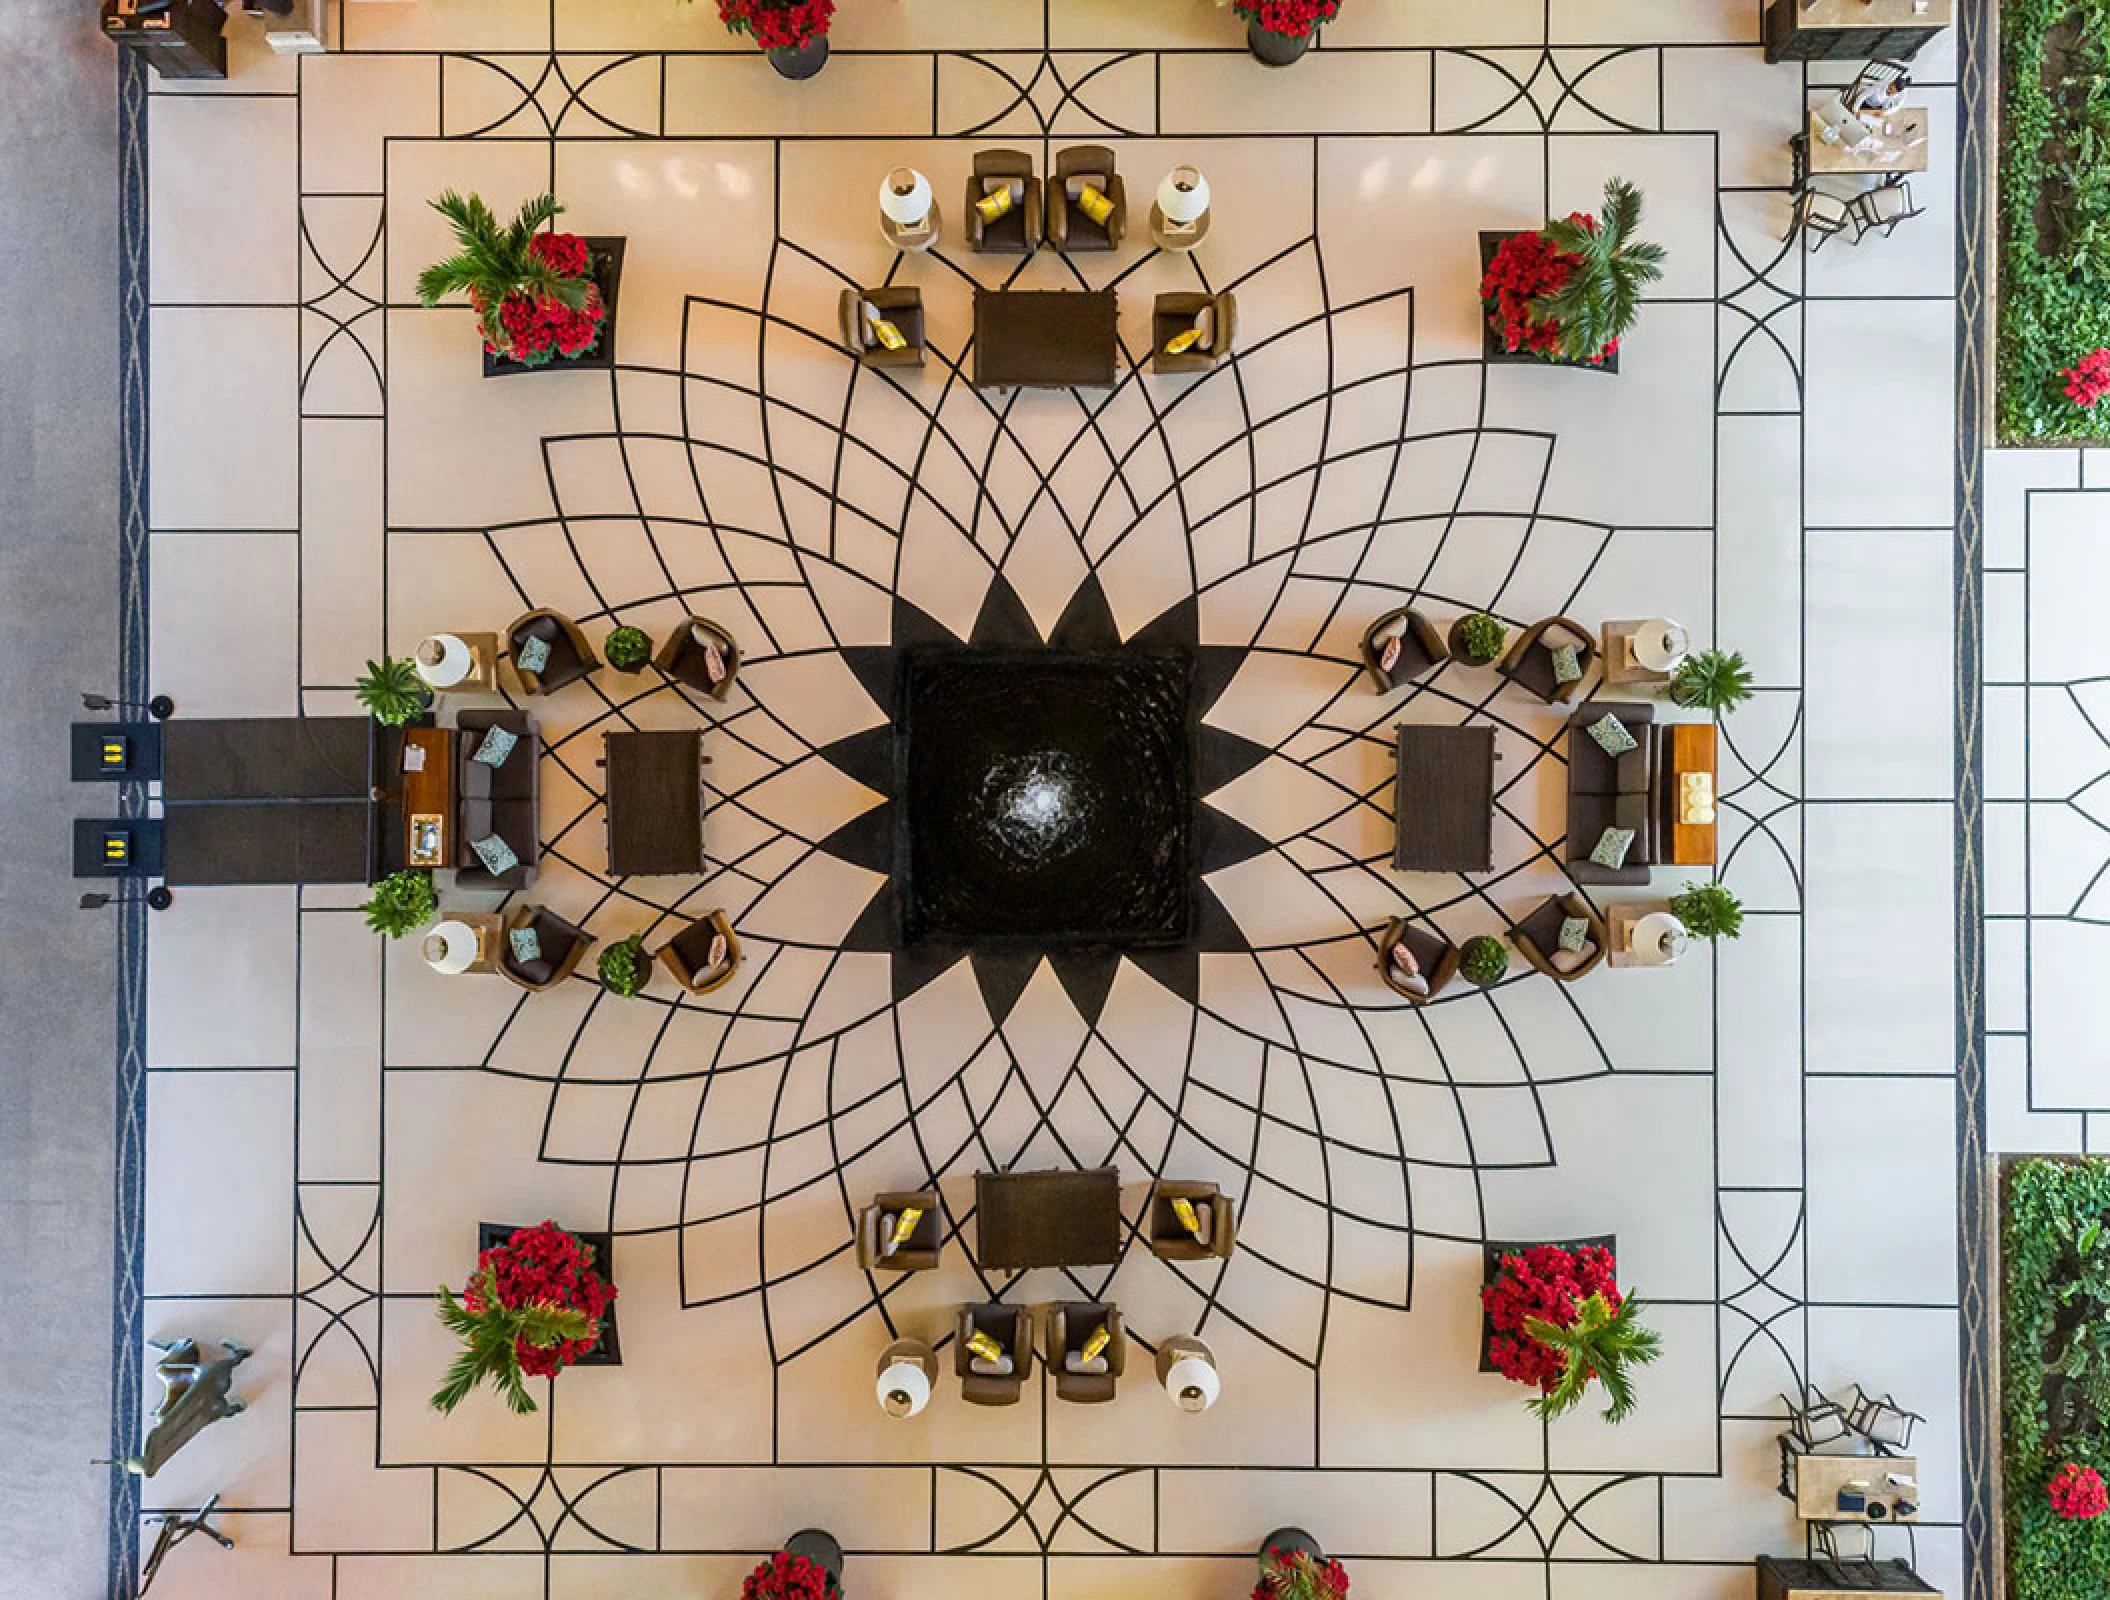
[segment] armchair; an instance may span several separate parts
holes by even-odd
[[[506,632],[506,644],[522,683],[529,694],[550,694],[585,677],[600,664],[581,628],[571,619],[549,609],[536,609],[516,619]],[[538,639],[549,646],[549,659],[538,672],[520,668],[519,656],[521,644],[528,639]]]
[[[920,288],[909,286],[884,286],[866,290],[844,288],[839,297],[840,334],[846,351],[867,368],[920,368],[926,363],[925,324]],[[874,337],[863,307],[870,304],[883,319],[893,324],[906,342],[900,350],[889,350]]]
[[[856,1246],[858,1264],[861,1270],[909,1273],[935,1269],[939,1264],[943,1229],[940,1197],[935,1190],[880,1193],[858,1215]],[[889,1252],[885,1246],[902,1211],[913,1206],[923,1212],[907,1242]]]
[[[455,853],[456,887],[474,891],[514,892],[533,883],[539,851],[539,739],[535,722],[527,713],[508,709],[474,709],[461,712],[453,743],[458,801]],[[494,834],[503,839],[517,858],[517,864],[501,874],[490,873],[470,843]],[[502,764],[495,767],[473,759],[488,730],[497,727],[514,733],[518,742]]]
[[[732,980],[743,959],[738,937],[722,909],[716,909],[697,919],[657,949],[655,956],[685,990],[698,995],[710,993]],[[710,959],[711,947],[718,936],[727,941],[724,960],[714,966]]]
[[[499,958],[501,973],[523,988],[538,991],[553,987],[571,975],[588,949],[596,942],[593,936],[543,906],[517,906],[507,915]],[[537,958],[523,963],[513,956],[511,933],[522,928],[534,928],[541,948]]]
[[[1058,153],[1046,193],[1047,232],[1050,243],[1060,252],[1118,250],[1125,235],[1127,205],[1124,180],[1115,169],[1114,151],[1102,145],[1075,146]],[[1098,223],[1077,206],[1077,196],[1087,184],[1105,194],[1113,208],[1104,224]]]
[[[1413,925],[1403,918],[1391,917],[1377,944],[1377,966],[1385,986],[1417,1006],[1439,996],[1458,973],[1460,962],[1459,948],[1431,929]],[[1426,987],[1418,992],[1409,986],[1393,961],[1393,950],[1402,944],[1413,954]]]
[[[1450,658],[1450,651],[1442,635],[1420,611],[1410,606],[1394,609],[1377,618],[1366,632],[1361,645],[1362,660],[1377,693],[1384,695]],[[1383,653],[1392,638],[1397,638],[1402,648],[1389,673],[1383,665]]]
[[[723,703],[739,673],[741,655],[737,643],[724,627],[706,618],[692,615],[672,630],[654,657],[654,665],[674,681]],[[706,666],[705,637],[719,650],[726,672],[722,679],[713,683]]]
[[[1108,1303],[1059,1303],[1048,1312],[1047,1363],[1054,1375],[1057,1399],[1077,1403],[1102,1403],[1114,1399],[1117,1382],[1125,1368],[1126,1341],[1118,1308]],[[1082,1347],[1103,1324],[1111,1337],[1099,1355],[1086,1363],[1081,1358]]]
[[[1496,668],[1501,674],[1549,704],[1565,704],[1575,699],[1595,658],[1595,646],[1588,631],[1570,619],[1558,616],[1545,619],[1526,629]],[[1566,684],[1555,681],[1552,651],[1564,645],[1574,645],[1582,675]]]
[[[1608,950],[1609,934],[1603,919],[1581,894],[1573,891],[1546,899],[1529,916],[1510,926],[1510,939],[1534,969],[1557,980],[1571,982],[1590,972],[1603,960]],[[1589,925],[1581,951],[1562,950],[1558,940],[1563,921],[1579,917]]]
[[[988,1406],[1006,1406],[1019,1402],[1023,1382],[1031,1369],[1033,1354],[1032,1320],[1026,1308],[996,1302],[960,1308],[955,1346],[955,1370],[962,1383],[962,1398],[970,1403]],[[1004,1352],[1000,1362],[986,1362],[968,1348],[967,1339],[976,1332],[987,1333]]]
[[[968,246],[975,252],[1032,255],[1042,240],[1043,189],[1029,154],[1004,148],[977,152],[967,184],[964,223]],[[994,222],[985,221],[976,206],[985,194],[1008,183],[1015,196],[1013,207]]]
[[[1146,1241],[1152,1253],[1162,1260],[1195,1261],[1230,1258],[1235,1248],[1236,1229],[1233,1203],[1214,1183],[1188,1180],[1159,1180],[1152,1185],[1146,1220]],[[1183,1198],[1193,1206],[1202,1230],[1199,1238],[1180,1222],[1171,1202]]]
[[[1152,328],[1152,371],[1163,376],[1205,373],[1218,367],[1234,351],[1237,328],[1237,305],[1234,293],[1226,291],[1213,295],[1190,292],[1162,293],[1154,298]],[[1178,335],[1197,325],[1204,328],[1204,337],[1188,349],[1172,356],[1164,348]],[[1203,312],[1210,313],[1206,324],[1201,320]]]

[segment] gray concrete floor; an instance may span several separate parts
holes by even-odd
[[[3,0],[0,16],[0,283],[0,476],[0,1242],[0,1317],[21,1375],[0,1427],[0,1595],[33,1600],[87,1600],[107,1592],[107,1469],[89,1464],[108,1450],[117,913],[80,913],[69,869],[69,818],[110,799],[67,783],[67,737],[79,690],[116,687],[118,572],[118,223],[115,65],[90,0]]]

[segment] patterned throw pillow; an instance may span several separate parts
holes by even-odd
[[[513,751],[518,742],[518,735],[512,731],[499,726],[491,726],[471,759],[493,768],[501,767]]]
[[[1592,862],[1611,869],[1622,868],[1635,836],[1635,830],[1608,826],[1601,834],[1589,857]]]
[[[1567,916],[1562,920],[1557,944],[1561,949],[1580,952],[1588,940],[1589,924],[1585,917]]]
[[[1551,650],[1553,676],[1556,684],[1563,685],[1578,682],[1584,676],[1577,647],[1570,645],[1563,645]]]
[[[502,876],[520,864],[515,852],[502,837],[494,834],[471,841],[471,848],[491,875]]]
[[[508,936],[513,959],[520,964],[532,963],[540,959],[541,954],[538,931],[530,925],[509,930]]]
[[[520,639],[515,648],[515,665],[521,671],[532,674],[539,673],[548,665],[551,658],[551,648],[548,641],[538,637],[530,636]]]
[[[706,972],[715,972],[726,964],[729,954],[729,946],[726,937],[721,933],[714,936],[707,954]]]
[[[1614,713],[1608,713],[1587,727],[1586,732],[1607,754],[1615,757],[1638,748],[1638,741]]]

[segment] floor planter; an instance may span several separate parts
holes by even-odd
[[[844,1557],[840,1543],[828,1532],[818,1529],[806,1529],[795,1533],[785,1540],[783,1548],[785,1553],[794,1557],[803,1557],[826,1572],[839,1591],[843,1571]]]
[[[615,1305],[611,1304],[600,1320],[599,1338],[591,1349],[570,1364],[575,1367],[621,1365]],[[615,1281],[612,1260],[612,1234],[582,1229],[566,1229],[594,1251],[594,1270],[611,1283]],[[502,1245],[524,1226],[483,1222],[478,1225],[477,1254]]]
[[[484,349],[482,376],[489,378],[528,373],[613,369],[615,362],[615,342],[620,278],[626,240],[622,237],[587,236],[586,242],[592,254],[593,276],[606,309],[596,346],[576,358],[556,357],[546,364],[532,365]]]
[[[1264,28],[1257,20],[1249,20],[1247,31],[1248,48],[1253,56],[1268,67],[1283,67],[1295,63],[1307,52],[1317,31],[1300,37],[1288,35]]]
[[[1483,1289],[1492,1286],[1501,1272],[1501,1261],[1507,1255],[1518,1255],[1538,1246],[1550,1244],[1571,1250],[1584,1246],[1600,1247],[1610,1252],[1617,1263],[1616,1235],[1603,1235],[1547,1240],[1489,1240],[1483,1244]],[[1484,1307],[1479,1345],[1479,1371],[1491,1373],[1497,1371],[1489,1355],[1489,1348],[1495,1334],[1491,1317]]]
[[[1601,362],[1591,363],[1558,356],[1545,356],[1507,349],[1491,323],[1489,303],[1483,298],[1480,302],[1480,318],[1483,346],[1483,361],[1489,364],[1513,364],[1564,368],[1617,375],[1619,369],[1619,352],[1615,351]],[[1497,251],[1504,241],[1528,230],[1506,230],[1479,233],[1481,275],[1483,281]]]
[[[1492,657],[1481,659],[1470,654],[1465,650],[1462,632],[1465,617],[1453,621],[1448,628],[1446,639],[1453,660],[1464,667],[1480,669],[1491,668],[1502,658],[1504,651],[1499,651]],[[1505,353],[1503,359],[1517,359]]]
[[[769,49],[765,53],[772,68],[784,78],[799,81],[812,78],[822,70],[829,58],[829,44],[826,35],[821,35],[802,48],[780,47]]]
[[[1323,1552],[1315,1538],[1306,1530],[1291,1525],[1273,1530],[1262,1542],[1258,1554],[1263,1557],[1270,1551],[1279,1551],[1285,1554],[1304,1553],[1316,1559],[1323,1559]]]

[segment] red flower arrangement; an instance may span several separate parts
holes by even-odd
[[[1232,8],[1235,14],[1268,32],[1299,39],[1309,38],[1320,24],[1334,20],[1339,12],[1340,0],[1232,0]]]
[[[2078,408],[2090,409],[2110,391],[2110,348],[2099,348],[2083,356],[2072,368],[2060,369],[2059,376],[2068,379],[2064,392]]]
[[[488,1310],[485,1285],[494,1285],[500,1306],[513,1311],[530,1306],[566,1308],[582,1313],[593,1326],[589,1335],[544,1347],[519,1338],[515,1347],[523,1374],[551,1378],[589,1352],[600,1337],[600,1321],[616,1297],[616,1287],[594,1270],[594,1250],[575,1236],[548,1221],[518,1230],[504,1243],[482,1252],[462,1300],[473,1314]]]
[[[742,1600],[840,1600],[841,1588],[834,1576],[824,1567],[806,1557],[778,1551],[774,1556],[761,1562],[742,1582]]]
[[[557,357],[575,358],[590,352],[597,345],[606,310],[597,285],[591,283],[592,261],[590,248],[582,237],[567,233],[537,233],[529,245],[530,253],[553,271],[567,278],[587,280],[585,304],[576,311],[552,296],[515,292],[507,294],[498,305],[498,321],[504,335],[503,341],[485,340],[485,350],[531,366],[546,364]],[[479,292],[471,291],[471,303],[481,317],[489,304]]]
[[[1509,353],[1525,353],[1547,359],[1562,359],[1560,322],[1539,309],[1538,301],[1562,288],[1579,262],[1578,256],[1557,249],[1542,231],[1511,234],[1498,245],[1482,279],[1480,292],[1491,326]],[[1619,342],[1615,337],[1587,361],[1596,366],[1617,353]],[[1596,219],[1587,213],[1576,212],[1568,220],[1596,232]]]
[[[2053,1509],[2058,1516],[2072,1520],[2092,1520],[2110,1510],[2110,1490],[2106,1490],[2104,1480],[2094,1468],[2069,1461],[2058,1469],[2048,1484],[2048,1495]]]
[[[1503,1376],[1551,1394],[1565,1372],[1566,1357],[1525,1332],[1525,1323],[1533,1319],[1563,1328],[1575,1322],[1584,1299],[1599,1294],[1613,1312],[1624,1302],[1616,1284],[1613,1253],[1599,1246],[1538,1245],[1519,1255],[1504,1255],[1496,1281],[1482,1289],[1482,1300],[1495,1334],[1488,1346],[1489,1359]]]
[[[827,35],[834,10],[834,0],[717,0],[722,22],[731,32],[750,35],[761,50],[789,49],[801,50]]]
[[[1252,1593],[1251,1600],[1346,1600],[1350,1586],[1349,1579],[1339,1560],[1314,1556],[1302,1550],[1287,1551],[1271,1547],[1262,1553],[1260,1579]]]

